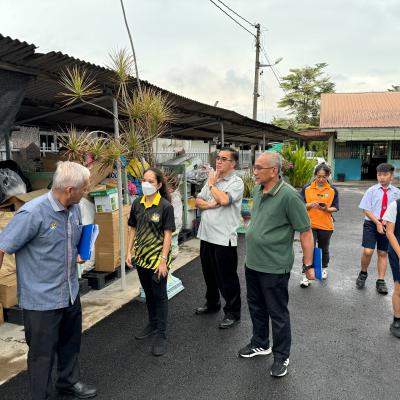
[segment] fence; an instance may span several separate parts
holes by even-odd
[[[245,169],[249,168],[252,164],[251,159],[251,150],[244,150],[246,151],[241,150],[239,153],[239,169]],[[210,154],[207,152],[188,152],[184,155],[192,157],[196,157],[202,160],[202,163],[207,164],[210,162],[209,158]],[[175,152],[158,152],[156,156],[156,163],[162,163],[175,157]]]

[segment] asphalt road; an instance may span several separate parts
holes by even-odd
[[[314,283],[307,289],[299,288],[301,256],[299,243],[295,243],[296,263],[290,281],[290,300],[293,340],[288,376],[280,379],[269,377],[272,356],[241,359],[237,357],[237,350],[248,343],[251,333],[251,324],[247,308],[243,269],[244,244],[241,239],[239,269],[242,286],[243,312],[241,324],[225,332],[216,328],[222,315],[194,316],[193,309],[203,303],[204,287],[199,259],[193,261],[175,274],[182,279],[186,289],[170,301],[169,353],[157,359],[150,354],[151,340],[136,341],[132,335],[146,322],[145,304],[132,302],[84,333],[81,357],[82,379],[98,386],[98,399],[218,400],[239,399],[302,399],[399,399],[399,340],[389,334],[389,325],[392,319],[390,294],[385,297],[377,294],[375,288],[376,271],[374,259],[365,291],[355,289],[355,280],[359,269],[362,217],[357,208],[362,193],[359,189],[340,188],[340,210],[336,219],[336,230],[332,239],[330,273],[327,281],[322,284]],[[29,399],[27,372],[25,372],[0,387],[0,400]],[[386,276],[390,292],[393,287],[389,269]]]

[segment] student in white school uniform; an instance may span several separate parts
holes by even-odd
[[[400,268],[399,264],[400,248],[400,199],[391,203],[388,208],[383,217],[383,220],[386,224],[386,233],[389,243],[389,247],[388,254],[394,282],[394,290],[392,295],[393,317],[393,321],[390,326],[390,330],[393,335],[400,338]]]
[[[391,184],[394,172],[394,168],[391,164],[385,163],[377,165],[377,177],[378,183],[367,190],[358,207],[363,210],[365,217],[363,228],[363,234],[362,243],[363,251],[361,259],[361,269],[357,278],[356,283],[357,288],[363,289],[368,275],[368,270],[375,247],[377,248],[377,262],[378,278],[376,282],[376,291],[385,296],[388,292],[387,287],[384,279],[387,267],[387,258],[389,242],[385,234],[385,227],[382,221],[383,216],[389,204],[394,201],[400,198],[400,190]]]

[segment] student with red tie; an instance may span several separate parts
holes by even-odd
[[[378,278],[376,282],[376,288],[378,293],[386,295],[388,291],[384,278],[387,267],[388,241],[385,232],[385,227],[382,220],[384,214],[389,204],[394,201],[400,198],[400,190],[391,184],[394,173],[394,168],[391,164],[385,163],[377,165],[377,177],[378,183],[367,190],[362,199],[359,206],[363,211],[365,215],[362,243],[363,251],[361,258],[361,270],[356,281],[356,287],[363,290],[368,274],[368,269],[375,247],[377,248],[377,264]]]

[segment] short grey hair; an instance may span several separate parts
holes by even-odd
[[[278,153],[270,151],[268,151],[263,153],[259,156],[259,158],[264,157],[262,158],[267,158],[269,163],[270,163],[271,167],[276,167],[279,175],[282,169],[282,156]]]
[[[282,156],[278,153],[274,152],[270,152],[271,156],[272,159],[271,159],[273,166],[277,168],[279,174],[281,172],[282,168]]]
[[[85,180],[90,177],[90,171],[85,167],[80,164],[73,162],[67,161],[62,162],[58,162],[57,167],[53,179],[52,189],[57,190],[63,190],[67,187],[80,188],[85,184]]]

